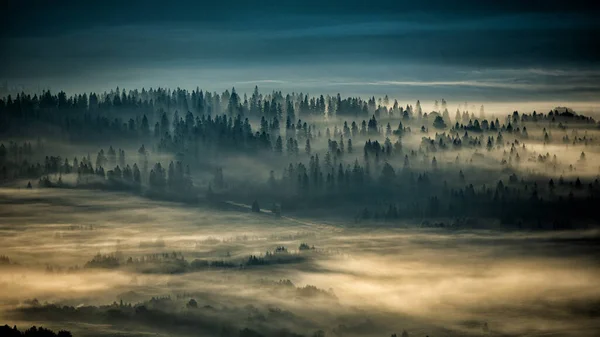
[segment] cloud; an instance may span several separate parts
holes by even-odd
[[[270,79],[265,79],[261,80],[256,80],[238,81],[234,83],[241,84],[263,84],[267,83],[272,84],[280,84],[287,83],[287,81]]]
[[[488,81],[466,80],[460,80],[458,81],[375,81],[340,82],[330,82],[331,85],[373,86],[405,86],[428,87],[465,87],[488,88],[495,88],[517,90],[529,90],[533,91],[544,90],[550,90],[573,89],[572,85],[529,83],[518,83],[507,81]],[[577,89],[590,90],[600,90],[600,85],[594,84],[579,84]]]
[[[313,90],[329,90],[351,86],[356,87],[358,93],[373,94],[373,90],[398,87],[408,88],[407,94],[424,95],[423,89],[463,90],[446,94],[498,99],[526,93],[547,99],[556,96],[557,92],[571,99],[589,99],[597,92],[600,80],[597,75],[600,52],[595,38],[600,30],[590,11],[577,3],[545,2],[543,6],[508,1],[496,5],[464,0],[450,5],[443,1],[414,2],[392,1],[329,3],[298,2],[248,4],[243,2],[201,4],[186,2],[157,9],[150,3],[133,1],[122,4],[111,2],[84,2],[77,1],[61,6],[39,1],[8,1],[12,12],[0,34],[3,51],[0,55],[0,79],[16,85],[62,89],[105,90],[110,87],[203,85],[208,90],[227,88],[236,83],[240,85],[277,85],[293,90],[309,85],[323,85]],[[504,71],[497,76],[489,75],[491,69],[516,70],[513,74]],[[460,69],[471,75],[482,70],[483,76],[456,76]],[[337,77],[348,83],[330,83]],[[568,69],[565,75],[552,69]]]

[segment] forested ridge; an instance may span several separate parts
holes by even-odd
[[[5,185],[20,181],[28,187],[88,188],[127,191],[155,198],[197,203],[211,203],[233,199],[273,210],[273,214],[319,210],[334,216],[348,216],[347,209],[353,209],[352,219],[356,222],[393,222],[403,219],[441,219],[425,225],[444,226],[460,224],[471,218],[494,218],[513,228],[564,229],[583,225],[596,217],[593,208],[600,196],[599,168],[594,158],[588,161],[585,150],[598,144],[598,125],[592,118],[580,115],[567,108],[557,108],[546,113],[522,113],[515,111],[503,116],[486,116],[483,105],[476,113],[461,105],[451,119],[447,100],[435,101],[433,111],[424,111],[420,103],[403,105],[387,96],[366,98],[274,92],[263,94],[257,88],[250,94],[238,94],[234,88],[220,93],[199,90],[170,89],[126,90],[118,88],[109,92],[71,95],[64,93],[19,94],[0,99],[1,132],[7,140],[0,145],[1,180]],[[74,143],[97,149],[95,153],[67,154],[52,142]],[[244,162],[255,175],[252,179],[237,177],[235,171],[244,170],[227,158],[250,158]],[[560,150],[579,151],[576,160],[562,158]]]

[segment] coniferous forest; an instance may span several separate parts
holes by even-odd
[[[435,310],[436,302],[452,293],[438,287],[449,281],[469,292],[476,277],[485,278],[484,284],[510,287],[502,278],[527,274],[527,264],[549,254],[594,261],[600,196],[598,148],[600,126],[594,119],[562,106],[543,112],[486,113],[483,105],[472,111],[467,102],[452,106],[443,98],[424,109],[420,101],[402,103],[387,96],[367,98],[260,91],[257,86],[251,93],[174,89],[115,90],[68,95],[64,92],[8,95],[0,100],[3,139],[0,149],[3,212],[5,217],[3,268],[26,279],[25,287],[33,293],[16,296],[22,304],[7,311],[6,317],[87,334],[80,323],[94,325],[91,334],[112,334],[102,324],[125,330],[156,331],[174,335],[265,336],[334,336],[416,334],[461,336],[519,334],[537,319],[514,328],[505,325],[510,317],[462,313],[439,319],[416,312]],[[40,292],[36,276],[73,287],[107,288],[79,305],[77,293],[61,294],[63,287]],[[586,327],[598,314],[595,302],[570,298],[556,306],[585,312],[578,322]],[[388,283],[406,277],[403,286],[423,288],[441,297],[433,302]],[[379,291],[373,308],[363,299],[374,285],[394,294],[392,301]],[[485,290],[475,293],[474,308],[491,295],[496,307],[508,305]],[[535,291],[511,301],[528,304],[542,296]],[[40,251],[25,253],[16,242],[41,245]],[[442,276],[456,267],[479,276]],[[542,261],[559,279],[571,273]],[[53,335],[51,331],[30,329],[22,335]],[[363,287],[348,287],[345,282],[365,282]],[[329,316],[314,317],[323,310],[334,310]],[[416,302],[404,305],[401,294]],[[9,229],[11,221],[19,224],[20,230]],[[526,262],[512,261],[524,253]],[[330,272],[332,280],[319,279]],[[581,296],[595,296],[592,289]],[[535,287],[535,280],[522,286]],[[544,284],[545,292],[555,287]]]
[[[153,199],[216,205],[232,202],[254,205],[253,210],[266,209],[277,214],[307,214],[317,211],[324,216],[359,223],[400,223],[406,220],[423,222],[425,226],[458,227],[481,220],[495,220],[508,229],[555,229],[586,228],[596,217],[594,207],[600,195],[599,166],[594,157],[598,138],[598,123],[563,106],[546,112],[512,112],[502,116],[486,116],[483,105],[475,113],[459,109],[452,118],[446,100],[435,101],[433,111],[423,111],[420,102],[403,105],[388,97],[363,99],[356,97],[329,96],[279,92],[261,93],[257,86],[251,94],[238,94],[234,88],[220,93],[162,89],[125,90],[117,88],[109,92],[71,95],[46,91],[39,96],[23,93],[0,100],[3,133],[9,140],[0,144],[1,182],[27,188],[89,189],[121,191]],[[78,144],[80,152],[64,149],[67,144]]]
[[[542,337],[600,337],[600,23],[600,3],[580,0],[477,1],[469,0],[274,1],[2,0],[0,10],[0,337]]]

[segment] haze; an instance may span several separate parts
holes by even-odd
[[[0,336],[158,336],[285,337],[568,336],[600,335],[600,262],[597,206],[600,202],[600,85],[598,5],[579,1],[419,1],[278,1],[244,2],[66,1],[4,0],[0,38]]]

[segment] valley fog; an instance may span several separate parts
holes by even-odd
[[[412,335],[478,336],[488,334],[508,336],[543,334],[593,336],[599,327],[597,320],[600,292],[597,287],[599,254],[596,249],[600,233],[594,229],[563,232],[517,232],[496,230],[455,230],[419,228],[410,222],[393,228],[367,229],[341,222],[322,223],[316,219],[277,218],[267,213],[253,213],[244,209],[213,209],[145,199],[121,193],[74,190],[34,190],[2,188],[0,194],[3,205],[0,216],[0,246],[3,254],[12,258],[2,265],[0,295],[2,299],[0,317],[28,324],[62,327],[82,336],[109,335],[139,335],[152,332],[161,335],[226,335],[245,328],[256,329],[267,328],[273,335],[322,333],[337,336],[384,336],[405,330]],[[89,264],[97,255],[118,257],[122,261],[176,252],[176,256],[143,263],[125,262],[113,266]],[[232,262],[230,269],[211,265],[205,268],[173,270],[173,262],[180,259],[192,264],[194,260]],[[247,264],[248,256],[264,256],[267,250],[282,258],[270,264]],[[158,315],[149,321],[140,311],[141,306]],[[119,319],[120,315],[132,315],[129,320]]]
[[[600,81],[600,1],[445,1],[441,0],[301,1],[67,1],[3,0],[0,41],[0,337],[600,337]]]
[[[397,98],[266,92],[255,86],[251,93],[174,89],[117,89],[101,93],[65,93],[21,94],[0,99],[0,336],[191,336],[252,337],[592,336],[597,336],[600,298],[598,287],[600,230],[596,208],[600,201],[600,127],[594,118],[570,107],[557,106],[547,111],[527,110],[498,113],[481,105],[442,100],[401,102]]]

